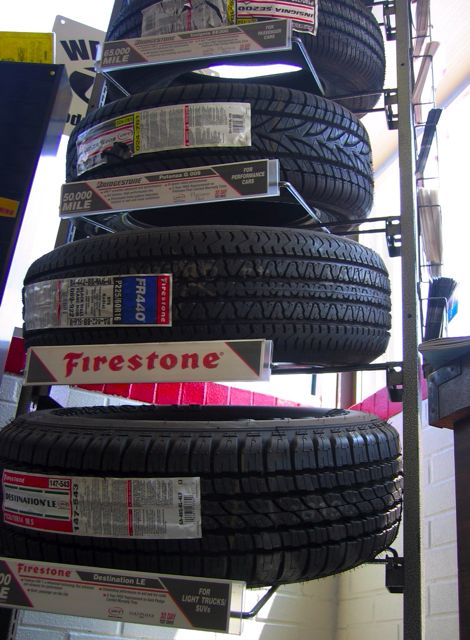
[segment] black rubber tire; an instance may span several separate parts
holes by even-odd
[[[373,192],[373,176],[370,145],[367,132],[361,122],[347,110],[331,101],[303,92],[268,86],[226,83],[206,85],[196,85],[152,91],[116,101],[88,114],[74,129],[69,139],[67,157],[67,180],[71,181],[209,165],[267,158],[278,158],[281,166],[281,179],[291,182],[311,205],[336,217],[354,219],[366,217],[372,208]],[[77,176],[77,137],[99,123],[127,114],[142,110],[169,105],[205,102],[241,102],[251,104],[252,142],[251,147],[181,149],[136,155],[131,158],[107,157],[108,164],[101,165]]]
[[[303,42],[324,87],[326,97],[332,98],[357,113],[362,114],[376,104],[383,86],[385,75],[385,55],[383,37],[377,20],[362,0],[321,0],[319,3],[317,36],[298,33]],[[106,40],[115,40],[141,36],[142,22],[142,9],[153,4],[155,0],[135,0],[129,6],[125,6],[109,29]],[[155,72],[149,67],[139,77],[139,85],[133,85],[132,92],[148,87],[156,81]],[[349,99],[341,98],[352,94],[372,94]],[[286,81],[295,82],[295,74],[286,74]],[[183,84],[191,79],[185,74]],[[198,65],[193,65],[192,69],[197,69]],[[206,81],[212,82],[209,76]]]
[[[25,278],[25,285],[53,279],[98,275],[173,273],[173,327],[139,326],[24,330],[26,345],[78,344],[264,338],[273,339],[275,361],[357,364],[369,362],[382,354],[388,344],[390,321],[390,298],[388,277],[382,259],[373,251],[351,240],[314,231],[256,227],[205,227],[201,226],[124,232],[82,240],[57,248],[32,264]]]
[[[250,587],[309,580],[344,571],[371,559],[391,545],[396,536],[401,516],[402,484],[399,437],[393,427],[372,416],[351,411],[273,407],[100,407],[39,411],[20,417],[0,432],[0,467],[12,470],[55,475],[99,477],[201,477],[202,538],[189,540],[153,540],[87,537],[33,531],[4,523],[0,525],[1,555],[56,562],[207,577],[245,580]]]

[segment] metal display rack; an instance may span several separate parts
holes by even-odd
[[[408,640],[422,640],[424,636],[424,591],[422,561],[422,537],[420,483],[420,388],[418,348],[419,338],[419,320],[416,284],[418,268],[417,221],[415,190],[415,163],[416,155],[412,106],[412,94],[413,88],[411,6],[410,0],[388,0],[376,4],[383,5],[385,29],[388,39],[396,39],[397,61],[397,90],[384,91],[384,110],[389,128],[398,128],[400,172],[401,215],[359,221],[369,224],[380,223],[379,228],[363,229],[360,233],[385,232],[390,256],[402,255],[403,361],[362,366],[329,368],[307,365],[268,363],[265,368],[274,374],[287,373],[313,373],[384,369],[387,374],[387,384],[392,400],[403,402],[404,435],[403,442],[406,487],[404,517],[404,562],[393,553],[393,557],[380,561],[387,563],[387,569],[404,571],[404,637]],[[102,65],[102,77],[97,80],[91,102],[92,107],[101,103],[106,93],[106,82],[127,93],[126,84],[131,76],[121,67],[115,71]],[[290,60],[300,61],[314,86],[321,90],[321,85],[300,41],[288,38],[286,43],[277,51],[290,51]],[[290,184],[278,182],[278,187],[287,190],[296,201],[301,204],[317,226],[321,226],[314,211],[304,203],[302,196]],[[26,387],[22,393],[19,410],[23,412],[39,388]],[[58,244],[73,237],[66,220],[62,220]],[[237,612],[241,618],[252,617],[275,591],[274,586],[252,612]],[[260,55],[260,61],[272,60],[276,53],[248,51],[246,56]],[[99,219],[99,215],[89,215],[86,220],[111,232]],[[5,615],[11,616],[11,612],[0,608],[0,624],[6,620]],[[172,65],[181,69],[189,61],[180,59]],[[116,0],[113,15],[117,12],[123,0]],[[393,592],[402,592],[401,577]],[[14,626],[14,615],[10,625],[10,633]],[[239,51],[233,55],[244,55]],[[273,197],[272,192],[264,195]]]
[[[416,155],[412,99],[413,84],[411,7],[409,0],[396,0],[396,6],[398,111],[400,123],[398,131],[400,176],[400,196],[402,239],[402,319],[403,341],[403,431],[404,473],[407,482],[404,515],[404,533],[405,581],[403,619],[404,625],[404,637],[410,640],[420,640],[424,639],[425,603],[424,593],[422,520],[420,479],[421,475],[421,395],[419,374],[420,364],[418,351],[419,337],[419,317],[416,285],[418,277],[417,215],[415,185],[415,163]]]

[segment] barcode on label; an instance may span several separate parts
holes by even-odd
[[[167,528],[165,524],[161,524],[163,525],[157,525],[155,526],[154,535],[162,535],[166,534],[167,530]]]
[[[243,115],[229,114],[229,132],[232,133],[244,132],[245,128],[245,119]]]
[[[69,294],[66,290],[63,294],[60,290],[60,288],[58,285],[57,289],[58,293],[59,307],[59,312],[63,314],[67,314],[68,316],[69,310]]]
[[[195,503],[194,496],[183,496],[183,524],[195,522]]]
[[[152,11],[148,12],[143,12],[142,29],[142,35],[154,35],[149,33],[150,32],[154,31],[156,27],[155,13]]]

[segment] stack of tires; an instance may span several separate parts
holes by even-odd
[[[74,181],[270,158],[279,159],[281,177],[296,187],[327,228],[319,232],[300,207],[284,201],[249,200],[134,212],[107,220],[118,232],[95,235],[58,248],[34,262],[25,278],[25,319],[31,289],[71,278],[170,273],[173,277],[172,325],[53,327],[39,321],[24,326],[27,346],[265,338],[273,341],[275,362],[360,366],[380,356],[387,347],[390,325],[390,292],[387,272],[379,255],[355,242],[328,232],[328,225],[367,217],[372,205],[373,181],[369,139],[359,117],[374,105],[384,81],[384,44],[375,18],[363,0],[318,0],[318,34],[299,33],[316,68],[327,97],[275,84],[227,81],[197,74],[197,62],[164,88],[151,88],[157,83],[150,67],[138,74],[135,94],[98,108],[81,121],[70,138],[67,162],[67,181]],[[398,436],[393,427],[375,417],[347,410],[307,408],[153,406],[149,407],[70,408],[40,411],[20,417],[0,433],[1,463],[5,478],[17,474],[88,480],[198,478],[201,494],[201,531],[197,537],[148,535],[119,537],[41,530],[5,518],[0,528],[2,555],[77,564],[242,580],[252,587],[308,580],[347,570],[376,556],[393,542],[400,524],[402,498],[401,456]],[[84,164],[80,145],[106,130],[106,123],[151,110],[183,105],[220,105],[238,103],[250,106],[250,140],[247,144],[169,148],[158,144],[169,132],[155,131],[155,145],[144,154],[115,143]],[[155,3],[150,0],[128,0],[110,27],[108,41],[141,36],[142,11]]]

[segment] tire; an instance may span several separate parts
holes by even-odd
[[[45,561],[247,581],[251,587],[311,580],[344,571],[370,560],[390,546],[397,534],[401,514],[402,492],[401,462],[398,435],[393,427],[372,416],[349,411],[302,408],[255,407],[104,407],[59,409],[35,412],[18,418],[0,432],[1,467],[12,471],[76,477],[142,478],[199,477],[201,484],[202,538],[170,540],[88,537],[37,531],[1,522],[0,539],[2,555]]]
[[[140,94],[111,103],[87,115],[74,129],[69,140],[67,156],[67,181],[102,178],[123,175],[269,158],[280,159],[281,179],[292,183],[312,207],[326,212],[325,219],[354,219],[366,217],[371,210],[373,198],[373,175],[370,145],[367,132],[359,120],[344,108],[328,100],[305,93],[277,87],[225,83],[172,88]],[[77,169],[77,137],[98,124],[128,114],[151,108],[190,103],[212,103],[233,102],[250,103],[252,144],[246,147],[226,147],[190,148],[141,154],[123,158],[107,154],[106,162],[78,176]]]
[[[51,280],[84,276],[173,273],[172,327],[139,326],[131,327],[82,327],[29,330],[27,324],[24,333],[27,346],[63,344],[122,343],[138,342],[266,338],[273,339],[275,361],[356,364],[368,362],[382,354],[388,343],[390,320],[390,298],[388,277],[382,259],[373,251],[351,240],[311,231],[257,227],[206,226],[123,232],[83,240],[57,248],[32,264],[25,278],[25,285]],[[27,298],[25,308],[29,311]]]
[[[334,99],[356,113],[362,114],[375,105],[383,88],[385,73],[385,55],[383,38],[377,20],[362,0],[320,0],[318,15],[318,29],[316,37],[305,33],[296,33],[302,41],[323,85],[325,96]],[[123,8],[108,31],[107,40],[116,40],[141,36],[142,22],[142,9],[153,4],[155,0],[138,0]],[[149,68],[139,75],[139,85],[132,85],[132,92],[150,87],[155,81],[155,72]],[[285,74],[286,82],[296,89],[296,73]],[[351,94],[370,94],[347,99],[341,97]],[[184,84],[190,81],[190,76],[185,75],[181,83]],[[197,64],[193,64],[192,69],[198,69]]]

